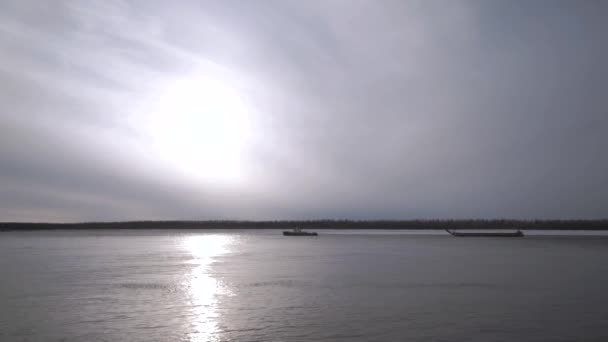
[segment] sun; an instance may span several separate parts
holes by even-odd
[[[146,116],[144,128],[151,139],[155,151],[162,160],[185,173],[202,180],[217,182],[237,182],[243,175],[243,156],[251,134],[248,109],[242,96],[232,87],[224,82],[204,76],[178,80],[168,85],[155,100]]]

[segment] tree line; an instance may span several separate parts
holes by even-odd
[[[139,221],[105,222],[57,223],[38,223],[0,222],[0,231],[19,230],[85,229],[290,229],[297,226],[306,229],[410,229],[414,230],[427,229],[512,229],[535,230],[608,230],[608,219],[596,220],[523,220],[501,219],[488,219],[426,220],[422,219],[410,220],[342,220],[328,219],[326,220],[267,220],[263,221],[231,220],[177,221]]]

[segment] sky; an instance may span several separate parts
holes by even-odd
[[[149,0],[59,1],[12,0],[0,1],[0,221],[49,221],[54,222],[177,219],[390,219],[443,218],[592,219],[608,216],[608,1],[469,1],[343,0],[167,1]]]

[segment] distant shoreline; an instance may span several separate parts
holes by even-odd
[[[431,230],[454,229],[511,229],[534,230],[608,230],[608,219],[596,220],[518,220],[498,219],[496,220],[371,220],[367,221],[343,220],[320,220],[300,221],[292,220],[258,221],[220,220],[190,221],[140,221],[106,222],[58,223],[40,223],[0,222],[0,231],[39,230],[84,230],[107,229],[245,229],[289,229],[297,226],[306,229],[350,229],[355,230],[359,229],[374,230]]]

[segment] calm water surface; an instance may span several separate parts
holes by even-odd
[[[557,236],[546,234],[517,239],[483,238],[455,238],[442,233],[410,232],[321,231],[319,238],[292,238],[280,236],[280,231],[88,231],[0,232],[0,341],[329,341],[608,341],[608,236]]]

